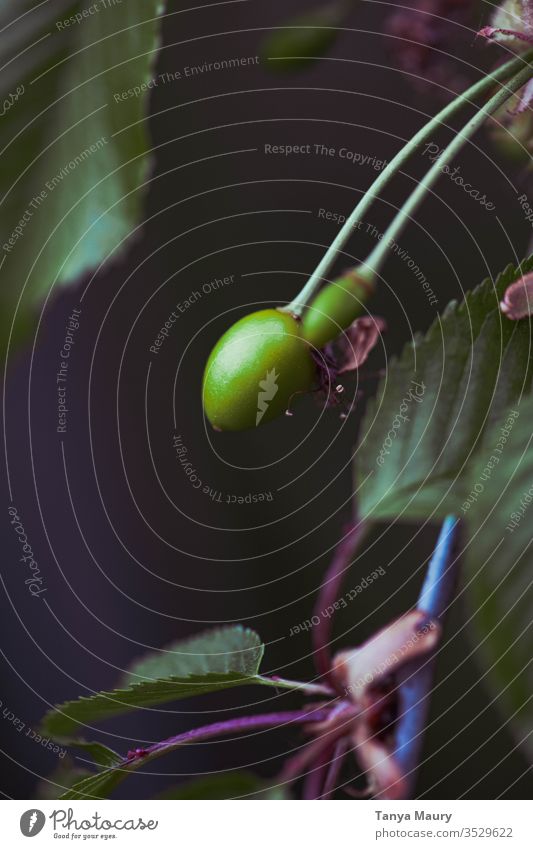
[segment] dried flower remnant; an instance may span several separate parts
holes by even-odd
[[[378,316],[363,316],[355,321],[337,343],[338,352],[336,356],[339,365],[337,374],[341,374],[359,369],[366,361],[370,353],[376,345],[386,328],[386,321]]]
[[[417,88],[424,89],[432,82],[452,92],[462,89],[465,84],[465,78],[457,71],[453,62],[453,48],[462,34],[467,35],[466,27],[473,17],[476,7],[472,0],[416,0],[411,7],[403,7],[392,14],[385,24],[386,30],[393,37],[391,51],[399,63],[401,68],[411,74]],[[441,95],[446,97],[446,92],[441,89]]]
[[[368,791],[374,798],[391,799],[405,798],[405,781],[395,755],[395,721],[398,714],[398,689],[396,679],[397,673],[408,664],[429,654],[434,650],[440,640],[441,627],[422,610],[413,610],[385,627],[360,648],[339,653],[333,660],[333,678],[359,709],[359,714],[352,727],[351,737],[357,760],[367,776]]]
[[[492,134],[496,142],[505,152],[517,157],[530,159],[529,152],[533,135],[533,114],[530,107],[533,100],[533,81],[530,80],[513,98],[514,105],[510,108],[507,106],[496,113],[496,125],[492,127]],[[495,11],[490,25],[482,28],[477,34],[491,41],[500,43],[508,50],[519,53],[524,50],[525,44],[533,44],[533,0],[507,0]]]
[[[500,304],[501,311],[511,320],[518,320],[530,316],[533,312],[533,271],[519,279],[509,286],[505,292],[504,297]]]
[[[348,407],[348,402],[341,398],[345,387],[337,382],[340,376],[356,372],[365,362],[387,328],[385,320],[381,317],[368,315],[357,319],[335,340],[319,351],[313,353],[313,357],[317,366],[318,384],[318,392],[321,402],[325,396],[328,406],[336,406],[341,403]]]
[[[523,43],[533,43],[533,0],[505,0],[495,11],[490,25],[482,28],[478,34],[488,39],[504,43],[507,48],[514,50],[523,48]]]
[[[439,623],[422,610],[415,609],[393,621],[360,647],[342,651],[332,660],[331,679],[339,700],[330,703],[326,719],[308,726],[307,731],[314,738],[286,763],[278,778],[280,782],[293,783],[323,755],[335,759],[335,773],[339,773],[341,762],[349,752],[353,752],[367,779],[367,789],[362,794],[348,786],[343,789],[350,795],[363,795],[383,799],[401,799],[406,797],[406,781],[395,753],[395,731],[399,700],[398,673],[415,660],[422,660],[433,652],[440,640],[441,630]],[[319,798],[327,798],[335,787],[330,787]]]

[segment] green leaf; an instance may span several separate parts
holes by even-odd
[[[42,778],[38,783],[36,793],[36,798],[53,800],[60,798],[60,795],[91,774],[86,769],[78,767],[71,759],[67,758],[58,765],[58,767],[46,778]]]
[[[347,12],[347,4],[342,2],[334,2],[288,21],[283,27],[276,31],[263,42],[261,49],[262,60],[274,71],[286,71],[303,70],[329,51],[338,37],[338,29],[342,24]]]
[[[132,771],[128,769],[123,769],[113,768],[84,778],[72,785],[72,787],[59,797],[66,800],[97,799],[103,799],[108,798],[111,794],[127,776]]]
[[[91,757],[95,764],[105,767],[113,767],[117,765],[122,761],[122,757],[118,753],[102,744],[97,742],[89,742],[82,740],[76,740],[72,742],[76,747],[83,750]]]
[[[208,631],[184,641],[178,641],[157,652],[152,652],[141,658],[131,665],[123,684],[133,684],[143,680],[152,681],[173,676],[186,674],[200,676],[208,674],[225,674],[236,672],[248,677],[256,675],[264,653],[264,647],[259,636],[254,631],[238,626],[230,626]]]
[[[494,284],[489,279],[468,294],[461,304],[451,303],[432,325],[427,334],[405,348],[400,358],[392,361],[375,399],[369,404],[363,423],[357,473],[361,513],[373,519],[438,519],[450,512],[457,512],[469,491],[470,465],[490,443],[487,433],[494,426],[503,425],[523,391],[528,391],[531,383],[530,345],[531,329],[528,321],[512,322],[500,313],[499,302],[506,287],[519,276],[519,271],[509,265]],[[533,268],[533,258],[521,265],[522,274]]]
[[[2,334],[7,334],[20,293],[24,290],[15,327],[15,340],[28,332],[45,297],[53,287],[71,282],[109,257],[116,259],[124,241],[137,225],[150,162],[150,146],[146,121],[149,90],[142,86],[151,79],[159,45],[159,17],[164,9],[161,0],[116,3],[107,7],[94,3],[98,11],[66,27],[62,22],[71,15],[82,14],[88,4],[32,1],[22,7],[31,11],[9,26],[4,36],[12,54],[2,81],[3,98],[15,93],[17,85],[25,89],[2,118],[0,133],[3,166],[0,184],[0,259],[3,263],[0,313],[3,317]],[[137,85],[141,92],[118,100],[114,97]]]
[[[213,776],[196,780],[178,787],[172,788],[161,798],[174,799],[213,799],[217,798],[224,799],[234,798],[240,795],[253,795],[253,799],[288,799],[286,788],[282,785],[268,786],[266,782],[246,772],[236,772],[218,776]],[[188,744],[183,739],[179,744],[175,744],[152,751],[143,758],[132,761],[124,760],[115,767],[83,778],[71,786],[61,798],[72,800],[96,798],[108,798],[124,779],[144,765],[174,749]]]
[[[166,799],[195,799],[199,800],[228,799],[247,796],[255,800],[280,800],[289,798],[286,788],[282,785],[270,787],[267,782],[250,773],[243,771],[197,779],[179,786],[171,788],[159,798]],[[96,798],[107,798],[122,782],[129,775],[139,767],[139,762],[121,768],[109,769],[97,774],[84,777],[71,786],[60,798],[67,800],[76,800]]]
[[[520,741],[530,732],[533,715],[531,704],[532,687],[530,617],[533,600],[529,565],[532,559],[529,501],[533,502],[533,477],[531,373],[531,321],[512,322],[502,315],[498,305],[505,288],[520,275],[517,269],[508,267],[493,285],[489,280],[467,295],[462,305],[451,304],[425,336],[406,349],[399,360],[393,363],[374,403],[369,405],[363,428],[359,482],[363,482],[360,501],[363,515],[380,519],[403,518],[414,519],[439,518],[450,512],[463,519],[466,547],[466,581],[470,615],[474,621],[477,653],[495,696]],[[406,421],[397,420],[396,434],[387,443],[386,439],[407,396]],[[413,379],[425,386],[417,401],[408,395]],[[533,269],[532,259],[521,265],[522,274]]]
[[[518,406],[519,415],[503,434],[498,426],[493,427],[487,445],[501,444],[501,453],[488,451],[480,456],[472,474],[472,489],[466,513],[468,536],[466,564],[466,581],[469,600],[469,613],[474,615],[475,643],[484,670],[488,670],[488,681],[506,719],[514,729],[516,739],[528,749],[529,756],[533,758],[533,741],[530,736],[533,720],[533,679],[531,617],[533,606],[532,576],[533,548],[531,529],[533,513],[533,400],[530,396]]]
[[[102,692],[60,705],[46,715],[43,721],[43,732],[59,740],[70,740],[83,730],[85,726],[141,708],[155,706],[185,698],[248,684],[266,684],[273,687],[277,684],[256,674],[263,655],[264,647],[256,633],[239,625],[214,630],[180,643],[173,644],[169,649],[146,658],[131,668],[129,680],[140,681],[110,692]]]
[[[253,799],[280,799],[287,798],[284,787],[269,787],[266,781],[258,776],[246,771],[237,771],[222,774],[202,777],[169,789],[159,797],[166,800],[227,800],[242,797],[249,797]]]

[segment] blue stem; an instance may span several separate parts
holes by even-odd
[[[429,564],[426,576],[418,598],[417,608],[426,611],[431,617],[440,619],[445,612],[451,600],[456,580],[456,572],[453,554],[457,533],[458,519],[454,516],[447,516],[443,523],[432,558]]]
[[[435,657],[411,665],[406,669],[400,686],[399,697],[400,717],[396,730],[396,758],[406,779],[409,790],[407,798],[411,797],[422,747],[424,731],[426,724],[434,675]],[[425,611],[431,618],[442,619],[452,599],[457,576],[458,560],[454,555],[459,520],[454,516],[449,516],[444,520],[439,536],[418,600],[417,608]]]

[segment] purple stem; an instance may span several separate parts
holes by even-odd
[[[319,799],[323,791],[323,787],[326,780],[333,751],[333,744],[321,751],[312,767],[306,775],[304,780],[302,796],[304,800],[314,800]]]
[[[313,771],[313,764],[319,765],[317,769],[321,768],[323,752],[332,748],[338,739],[348,733],[351,721],[357,711],[351,703],[344,701],[339,703],[328,712],[328,726],[321,729],[320,737],[318,736],[285,762],[279,777],[280,783],[289,783],[294,781],[302,775],[308,766]]]
[[[338,600],[340,589],[345,573],[351,565],[354,555],[366,532],[366,525],[361,521],[349,528],[345,537],[337,547],[332,560],[320,588],[314,611],[314,615],[319,617],[319,622],[312,632],[313,640],[315,663],[318,672],[326,678],[334,686],[331,676],[332,659],[330,648],[332,619],[322,615],[322,611]]]
[[[216,737],[244,732],[253,729],[280,727],[285,725],[321,722],[327,719],[331,713],[331,709],[315,708],[310,707],[306,710],[278,712],[253,716],[240,717],[216,723],[190,730],[147,747],[133,750],[118,767],[122,768],[127,767],[134,770],[141,764],[188,744],[206,741]]]
[[[313,800],[322,798],[325,784],[327,783],[332,763],[338,743],[337,739],[332,739],[329,745],[320,751],[305,778],[303,789],[303,798],[307,800]],[[351,706],[346,701],[341,701],[334,706],[331,710],[329,716],[330,723],[334,724],[333,721],[338,717],[351,712]],[[345,729],[342,733],[347,733]]]
[[[327,732],[331,739],[325,739],[326,734],[312,741],[305,746],[295,755],[290,758],[286,761],[278,778],[280,783],[291,783],[301,776],[310,763],[317,762],[323,750],[328,748],[331,744],[331,741],[336,739],[342,732],[335,728],[335,732]]]
[[[325,780],[320,798],[324,800],[329,799],[337,788],[339,778],[343,762],[349,746],[347,738],[343,738],[337,742],[333,751],[327,775]]]
[[[407,792],[406,797],[411,798],[415,784],[429,708],[430,698],[434,677],[436,655],[433,657],[411,664],[404,670],[399,686],[400,717],[396,727],[396,743],[395,756],[406,779]],[[459,558],[455,553],[459,520],[453,516],[449,516],[444,520],[439,536],[417,603],[417,608],[423,610],[431,617],[442,620],[452,599],[457,578]]]

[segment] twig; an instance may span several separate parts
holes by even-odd
[[[324,676],[326,680],[331,681],[332,658],[330,648],[332,623],[330,618],[322,616],[322,611],[337,601],[340,589],[345,573],[350,566],[355,554],[361,543],[367,531],[367,526],[361,520],[348,529],[345,537],[337,547],[332,560],[320,588],[314,611],[314,615],[320,619],[312,634],[313,640],[315,665],[320,675]]]
[[[260,715],[239,717],[192,729],[149,746],[131,750],[124,759],[105,772],[111,773],[117,770],[132,772],[154,759],[159,757],[186,745],[206,742],[216,738],[243,733],[247,731],[278,728],[294,724],[306,725],[323,722],[329,718],[330,710],[310,706],[304,710],[279,712]]]
[[[315,800],[320,798],[329,771],[331,759],[336,744],[333,744],[322,751],[317,758],[312,768],[306,775],[303,786],[302,797],[305,800]]]
[[[300,691],[304,694],[309,695],[318,695],[331,696],[335,695],[335,691],[327,685],[296,681],[280,677],[276,675],[270,676],[261,676],[262,679],[270,681],[281,688],[296,691]]]
[[[406,798],[412,798],[427,719],[435,668],[435,656],[406,666],[399,687],[399,700],[400,716],[396,729],[396,740],[395,757],[406,780]],[[455,550],[459,520],[453,516],[448,516],[443,523],[434,553],[429,564],[426,576],[418,599],[417,608],[426,612],[430,617],[442,620],[452,599],[457,577],[459,559],[455,554]]]
[[[332,764],[334,760],[340,740],[337,743],[333,742],[326,748],[321,751],[318,756],[312,767],[306,775],[303,787],[303,798],[307,800],[313,800],[323,798],[324,787],[328,784]],[[352,709],[346,703],[342,701],[333,707],[328,719],[329,723],[334,722],[335,718],[341,716]]]
[[[240,717],[189,730],[148,747],[144,750],[143,761],[149,756],[157,756],[168,752],[187,744],[204,741],[230,734],[236,734],[255,729],[279,728],[291,724],[304,724],[319,723],[328,719],[331,711],[320,707],[310,706],[305,709],[294,711],[277,712],[269,714]]]
[[[337,788],[338,783],[345,755],[349,746],[348,740],[345,737],[337,742],[330,761],[329,768],[320,798],[324,800],[330,799]]]

